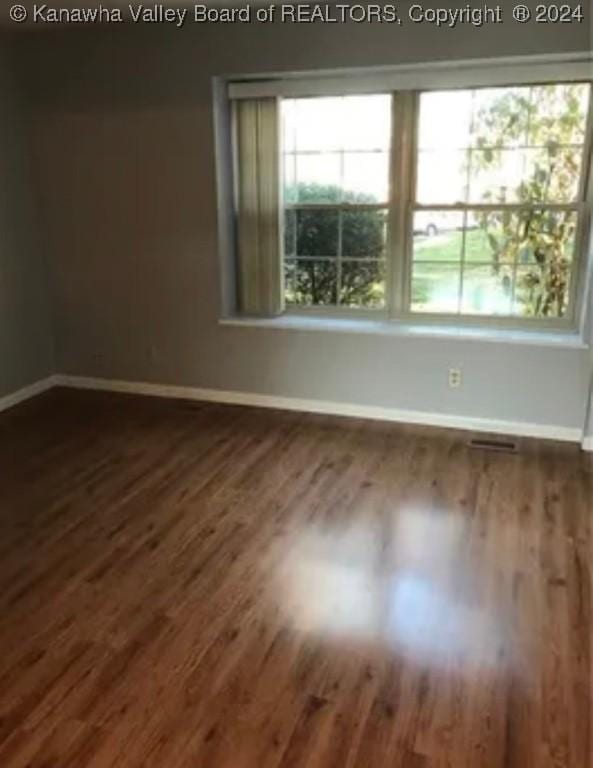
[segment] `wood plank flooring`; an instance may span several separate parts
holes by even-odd
[[[0,416],[0,768],[587,768],[591,767],[593,499],[592,461],[573,446],[523,441],[518,455],[470,450],[462,433],[254,409],[56,390]]]

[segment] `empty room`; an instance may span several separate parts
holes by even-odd
[[[593,9],[590,0],[554,2],[228,3],[6,0],[0,17],[0,768],[593,768]]]

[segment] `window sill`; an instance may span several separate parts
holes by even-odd
[[[523,344],[540,347],[555,347],[585,350],[589,348],[579,333],[574,331],[534,330],[523,330],[504,328],[483,327],[479,328],[458,326],[411,323],[369,318],[305,316],[288,314],[273,318],[228,317],[219,320],[220,325],[230,327],[256,328],[271,330],[315,331],[384,335],[405,338],[435,339]]]

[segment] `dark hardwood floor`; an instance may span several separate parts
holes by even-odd
[[[591,767],[593,496],[591,460],[573,446],[523,441],[518,455],[469,450],[466,434],[300,414],[57,390],[0,415],[0,768],[361,768],[587,768]]]

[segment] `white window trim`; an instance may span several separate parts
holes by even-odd
[[[542,347],[569,348],[579,350],[586,350],[590,347],[581,334],[573,331],[558,332],[547,329],[510,328],[477,326],[463,326],[457,323],[448,324],[441,322],[430,325],[418,323],[394,322],[382,316],[347,316],[339,317],[335,313],[326,315],[315,313],[288,313],[271,319],[237,316],[224,317],[219,320],[220,326],[238,328],[253,328],[271,331],[322,332],[381,335],[405,339],[414,338],[520,344]]]
[[[403,105],[410,123],[407,129],[414,134],[404,149],[395,147],[394,156],[399,152],[409,153],[408,162],[413,164],[407,177],[413,189],[405,191],[409,204],[402,226],[401,240],[395,245],[404,256],[402,260],[392,255],[389,260],[400,264],[399,284],[395,287],[390,286],[392,301],[390,319],[406,323],[425,323],[430,325],[455,324],[462,326],[498,327],[513,330],[529,329],[546,331],[573,332],[580,328],[584,318],[585,292],[584,288],[589,267],[587,248],[591,232],[591,211],[593,196],[593,71],[588,78],[591,88],[588,114],[586,118],[582,173],[577,200],[573,203],[563,204],[502,205],[498,204],[421,205],[416,202],[416,167],[417,148],[415,144],[417,137],[419,99],[416,91],[416,103]],[[410,235],[413,230],[413,217],[415,212],[423,210],[458,211],[484,209],[522,209],[544,209],[573,210],[578,214],[579,228],[576,239],[568,311],[563,318],[536,318],[508,315],[480,315],[464,313],[436,313],[414,312],[411,308],[411,270],[413,262],[413,244]],[[397,159],[392,157],[394,178],[398,178]],[[559,72],[550,82],[567,82]],[[397,114],[398,105],[394,103],[394,122]],[[510,85],[533,85],[517,82]]]
[[[593,79],[593,52],[579,52],[571,54],[460,60],[403,65],[388,67],[309,73],[288,73],[231,77],[227,78],[229,99],[242,99],[269,96],[288,98],[380,93],[411,90],[431,90],[513,85],[517,83],[534,84],[558,81],[566,82]]]

